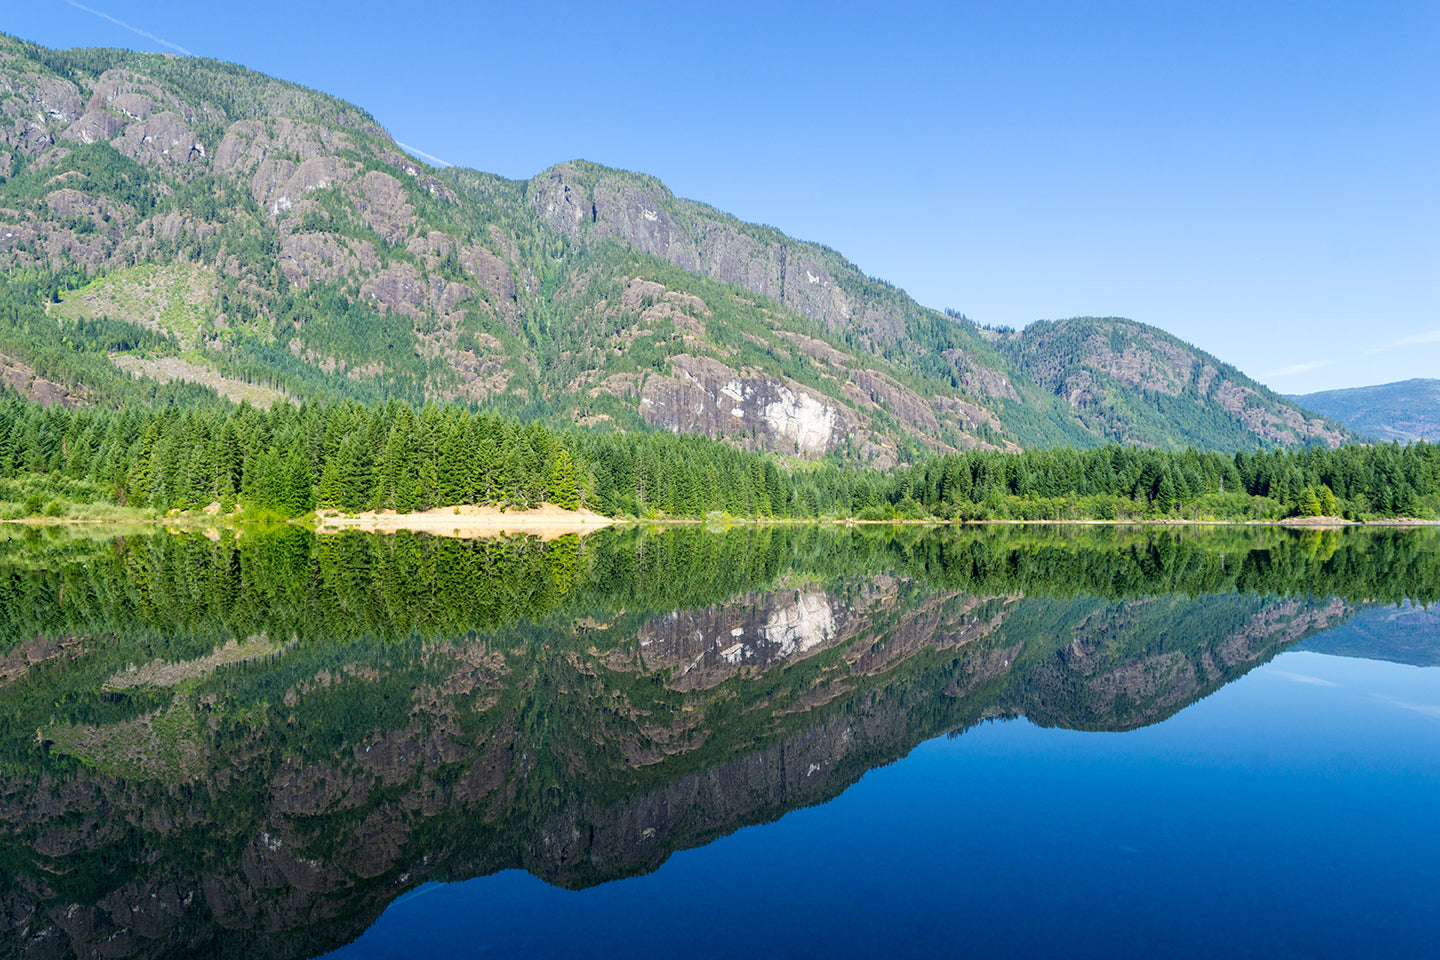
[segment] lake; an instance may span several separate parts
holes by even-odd
[[[735,956],[1243,954],[1308,957],[1429,953],[1440,897],[1440,624],[1431,608],[1440,589],[1440,540],[1432,530],[1124,527],[839,528],[804,526],[608,530],[586,538],[478,540],[274,529],[99,536],[61,528],[0,534],[0,949],[15,956]]]

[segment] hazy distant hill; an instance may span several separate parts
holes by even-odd
[[[1330,655],[1389,661],[1427,667],[1440,666],[1440,611],[1407,603],[1402,606],[1371,609],[1363,611],[1340,627],[1317,635],[1303,642],[1299,648]]]
[[[1350,432],[1299,409],[1219,360],[1152,327],[1120,319],[1048,321],[1019,332],[992,331],[913,302],[902,290],[868,276],[837,252],[680,198],[654,178],[574,160],[518,182],[467,169],[435,170],[404,153],[367,112],[335,98],[220,61],[110,50],[53,51],[0,35],[0,367],[22,393],[74,402],[114,402],[129,373],[196,380],[237,398],[258,384],[297,396],[463,400],[554,422],[661,428],[728,438],[739,445],[809,456],[831,453],[884,467],[930,450],[1118,442],[1207,448],[1344,442]],[[107,317],[142,325],[146,336],[98,326]]]
[[[1356,388],[1333,390],[1289,397],[1301,406],[1328,416],[1363,434],[1387,441],[1394,440],[1405,442],[1422,439],[1433,442],[1440,438],[1440,380],[1418,378],[1399,382]]]

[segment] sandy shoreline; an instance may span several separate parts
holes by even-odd
[[[385,533],[403,530],[464,538],[489,537],[511,534],[524,534],[548,540],[571,534],[584,534],[612,525],[615,521],[587,509],[565,510],[551,503],[527,510],[501,510],[497,507],[467,505],[431,509],[427,511],[399,514],[394,511],[370,511],[351,515],[328,510],[318,513],[316,532],[323,533],[351,530]]]
[[[584,534],[614,525],[673,526],[792,525],[977,527],[982,526],[1146,526],[1164,527],[1227,526],[1303,528],[1394,527],[1408,528],[1440,526],[1440,521],[1405,517],[1352,522],[1339,517],[1310,517],[1275,520],[1201,520],[1176,518],[1020,520],[1016,519],[940,520],[864,520],[856,518],[762,518],[728,517],[722,520],[691,517],[669,517],[654,519],[613,519],[585,509],[570,511],[547,504],[531,510],[500,510],[496,507],[463,505],[401,515],[393,511],[346,514],[336,510],[322,510],[316,515],[315,530],[321,533],[355,530],[384,533],[402,530],[467,538],[523,534],[549,539],[575,533]],[[31,517],[0,519],[0,531],[8,527],[74,527],[134,529],[137,533],[162,524],[173,532],[207,523],[206,535],[218,539],[220,526],[235,529],[239,517],[217,517],[210,511],[145,518],[99,518]]]

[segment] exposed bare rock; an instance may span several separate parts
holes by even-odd
[[[348,182],[359,167],[334,155],[347,146],[343,136],[327,128],[295,120],[283,119],[271,123],[256,121],[241,121],[231,124],[216,151],[213,166],[216,173],[242,176],[249,172],[251,192],[256,201],[273,217],[284,216],[312,190]]]
[[[731,437],[754,433],[767,449],[819,457],[843,442],[864,423],[852,409],[803,385],[756,372],[741,373],[715,360],[682,354],[670,358],[674,377],[652,376],[645,381],[639,411],[650,424],[676,432],[703,434],[712,437]]]
[[[445,355],[451,367],[458,374],[460,382],[457,388],[445,395],[447,399],[467,398],[476,402],[482,402],[489,397],[503,392],[514,373],[506,364],[511,359],[491,336],[482,334],[477,340],[485,349],[481,352],[468,350],[446,349]]]
[[[1345,617],[1351,610],[1344,600],[1334,597],[1325,606],[1300,612],[1300,600],[1287,600],[1270,607],[1252,619],[1250,623],[1228,636],[1218,647],[1218,656],[1226,666],[1232,667],[1262,655],[1277,638],[1289,641],[1297,639],[1311,630],[1321,629]]]
[[[124,119],[106,109],[91,107],[78,120],[68,126],[60,136],[60,140],[74,140],[85,144],[108,142],[122,133],[127,124]]]
[[[1003,372],[993,367],[980,364],[964,350],[954,348],[941,352],[941,357],[951,364],[963,389],[972,396],[1002,398],[1018,402],[1021,398]]]
[[[377,877],[392,867],[399,859],[409,831],[403,819],[397,811],[387,806],[372,811],[358,827],[346,852],[346,858],[357,876],[365,878]]]
[[[1210,387],[1218,373],[1217,369],[1209,363],[1205,363],[1202,368],[1197,380],[1197,392],[1201,397],[1209,396]]]
[[[1137,387],[1171,396],[1178,396],[1190,380],[1195,358],[1193,354],[1137,325],[1126,326],[1122,343],[1113,343],[1110,334],[1111,327],[1092,331],[1078,352],[1067,346],[1052,346],[1051,339],[1059,342],[1070,335],[1069,324],[1054,324],[1053,331],[1037,334],[1031,346],[1032,354],[1043,359],[1036,375],[1041,382],[1065,382],[1057,391],[1077,408],[1092,398],[1090,389],[1095,380],[1069,372],[1073,363],[1111,377],[1126,387]]]
[[[214,168],[217,173],[243,173],[252,170],[273,153],[282,152],[294,158],[291,162],[298,165],[307,160],[330,157],[349,146],[343,135],[325,127],[297,120],[282,117],[272,121],[248,120],[231,123],[215,153]]]
[[[965,449],[998,449],[995,445],[982,441],[970,433],[985,424],[999,431],[1001,422],[990,411],[956,398],[937,396],[928,400],[888,375],[867,369],[853,369],[848,372],[849,380],[844,386],[845,395],[862,411],[868,413],[883,408],[918,439],[939,452],[954,452],[954,448],[940,441],[938,437],[943,419],[958,433],[960,445]]]
[[[18,83],[8,78],[0,78],[0,91],[19,93],[21,99],[46,117],[48,121],[60,124],[70,124],[84,113],[85,101],[79,89],[70,81],[58,77],[29,74],[22,77]]]
[[[824,591],[814,588],[747,597],[744,604],[715,606],[698,610],[678,612],[648,622],[639,633],[640,657],[644,670],[669,670],[671,687],[680,690],[711,689],[733,676],[760,672],[803,658],[846,641],[856,629],[845,607],[833,602]]]
[[[388,241],[396,242],[404,238],[413,219],[414,211],[404,186],[392,176],[379,171],[370,171],[359,181],[355,199],[357,209],[368,225]]]
[[[157,105],[150,97],[140,93],[127,92],[125,93],[115,92],[108,99],[108,104],[111,109],[128,117],[133,120],[146,120],[156,111]]]
[[[489,294],[489,305],[496,307],[502,316],[513,317],[516,312],[516,290],[509,264],[486,247],[478,244],[462,244],[446,234],[433,230],[409,239],[406,248],[408,252],[423,258],[431,272],[442,272],[457,267],[475,280],[481,289]],[[435,305],[442,314],[473,298],[474,291],[466,284],[451,284],[455,289],[445,298]],[[460,296],[461,288],[468,293]]]
[[[98,220],[104,212],[101,202],[88,194],[66,187],[61,190],[53,190],[45,196],[45,206],[62,217],[89,217],[93,220]]]
[[[1024,647],[1023,641],[1007,646],[990,646],[962,658],[958,666],[956,678],[945,688],[944,695],[951,697],[967,697],[984,683],[1001,677],[1011,671]]]
[[[802,334],[776,330],[775,335],[791,342],[810,358],[830,365],[847,369],[855,362],[856,358],[837,349],[825,342]]]
[[[57,404],[72,407],[84,404],[84,398],[53,382],[40,377],[27,365],[0,353],[0,384],[14,389],[27,400],[45,406]]]
[[[334,888],[341,880],[343,876],[336,867],[302,856],[292,841],[278,833],[262,832],[257,839],[247,846],[242,856],[241,867],[253,886],[262,889],[273,889],[288,885],[301,892],[312,893]]]
[[[72,660],[84,653],[87,637],[63,634],[52,637],[38,637],[15,646],[0,657],[0,687],[25,676],[34,665],[54,660]],[[0,357],[0,364],[5,360]]]
[[[304,305],[318,283],[409,322],[400,337],[427,372],[416,386],[429,399],[539,401],[580,423],[617,413],[590,408],[586,398],[620,397],[652,424],[724,438],[740,446],[811,456],[838,449],[880,468],[895,465],[914,440],[937,452],[1016,443],[994,438],[1008,429],[1016,442],[1054,442],[1061,436],[1204,446],[1234,437],[1236,420],[1262,441],[1286,444],[1343,437],[1206,356],[1153,328],[1114,320],[1042,322],[1018,334],[994,332],[927,310],[830,250],[675,196],[657,179],[577,161],[560,165],[525,183],[458,171],[436,173],[403,151],[363,111],[318,93],[249,73],[216,74],[217,86],[185,81],[157,61],[100,51],[87,54],[73,82],[55,75],[57,62],[12,39],[0,39],[0,175],[19,168],[30,185],[0,217],[0,269],[108,272],[201,259],[216,279],[211,304],[183,324],[220,350],[241,345],[241,330],[287,340],[294,357],[355,380],[392,373],[366,347],[347,364],[304,334]],[[158,208],[85,177],[91,161],[80,143],[107,144],[145,167]],[[642,254],[662,259],[703,281],[635,276],[647,269]],[[234,221],[264,247],[248,251],[216,236]],[[1198,416],[1171,416],[1168,403],[1132,403],[1139,394],[1196,405]],[[201,172],[214,191],[189,205],[164,202],[188,194]],[[1003,428],[990,400],[1008,419],[1012,404],[1039,402]],[[612,241],[630,247],[624,265],[602,250]],[[632,349],[644,354],[643,373],[619,358]],[[235,194],[237,186],[261,206],[259,218]],[[463,201],[467,208],[437,219],[436,210]],[[287,330],[273,327],[282,312],[297,319]],[[273,251],[285,283],[269,269]],[[723,395],[732,381],[740,400]]]
[[[621,300],[621,311],[638,313],[638,328],[656,329],[656,324],[668,324],[683,336],[703,345],[705,333],[705,320],[712,315],[708,305],[698,296],[668,289],[661,284],[636,277],[627,282]]]
[[[642,378],[637,374],[614,374],[604,378],[598,384],[587,391],[590,397],[594,398],[604,393],[624,399],[631,399],[639,396]]]
[[[188,126],[200,121],[220,122],[224,119],[222,112],[207,102],[193,103],[172,94],[143,74],[124,68],[110,68],[99,77],[91,93],[88,106],[90,110],[109,109],[131,120],[144,121],[157,113],[169,111],[174,113]]]
[[[368,741],[355,747],[354,758],[367,771],[379,777],[387,784],[403,783],[419,771],[425,754],[424,747],[415,730],[400,730]]]
[[[175,882],[153,882],[147,885],[139,881],[133,881],[124,887],[113,891],[99,901],[99,905],[109,916],[111,922],[149,940],[159,940],[165,937],[187,911],[195,899],[195,892],[181,889]]]
[[[28,156],[37,156],[54,145],[57,132],[77,120],[84,111],[84,99],[76,86],[67,80],[26,71],[18,75],[0,74],[0,145]]]
[[[482,755],[462,774],[455,787],[455,795],[458,800],[472,803],[487,797],[503,785],[514,760],[514,751],[507,745],[496,745]]]
[[[851,298],[843,291],[828,267],[808,244],[789,242],[764,243],[745,234],[737,223],[700,204],[677,201],[665,186],[650,178],[604,176],[588,191],[574,164],[561,164],[533,180],[528,200],[536,214],[556,231],[577,236],[587,232],[623,240],[647,253],[659,256],[686,270],[703,274],[772,299],[837,331],[848,326],[855,312]],[[877,315],[862,318],[866,325],[893,325],[893,317]],[[688,215],[681,221],[671,213],[672,208],[685,209]]]
[[[371,778],[343,771],[335,767],[316,763],[306,763],[296,757],[290,757],[277,768],[271,783],[275,809],[278,813],[313,815],[341,810],[361,804],[367,799],[374,782]]]
[[[448,184],[424,170],[424,166],[407,154],[397,149],[382,146],[379,151],[379,159],[399,170],[408,177],[414,180],[430,195],[451,204],[458,203],[459,198]]]
[[[1196,695],[1203,681],[1192,662],[1179,650],[1164,654],[1130,661],[1094,680],[1090,688],[1104,703],[1111,704],[1118,697],[1123,696],[1131,700],[1149,702],[1149,708],[1157,716],[1164,716]]]
[[[283,236],[279,264],[288,281],[302,287],[311,282],[331,283],[357,272],[371,273],[379,269],[379,261],[374,248],[369,242],[347,238],[327,233],[290,233]]]
[[[984,620],[972,612],[989,598],[965,597],[957,608],[950,602],[955,599],[955,594],[936,594],[889,634],[883,643],[875,643],[870,636],[861,635],[846,654],[853,675],[874,675],[888,672],[923,649],[950,649],[967,645],[988,637],[1002,622],[1000,617]]]
[[[458,257],[466,272],[503,304],[503,312],[513,316],[516,311],[516,288],[509,264],[503,259],[482,246],[472,245],[459,248]]]
[[[1264,402],[1257,392],[1241,384],[1226,379],[1214,392],[1214,402],[1239,419],[1246,427],[1266,441],[1281,443],[1293,443],[1297,440],[1319,440],[1332,447],[1342,445],[1347,438],[1320,417],[1306,417],[1299,409],[1288,405],[1276,408]]]
[[[167,165],[176,169],[206,157],[205,148],[181,117],[169,110],[131,123],[113,145],[122,153],[147,166]]]
[[[10,129],[6,131],[5,143],[22,154],[32,156],[41,154],[53,147],[56,139],[49,126],[27,117],[21,117],[16,119]]]
[[[411,263],[396,260],[387,268],[371,275],[360,287],[361,296],[383,310],[397,312],[413,319],[419,319],[427,307],[444,316],[475,297],[475,291],[466,284],[446,280],[436,275],[422,278]]]

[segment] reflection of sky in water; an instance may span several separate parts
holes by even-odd
[[[1433,955],[1440,905],[1440,671],[1292,651],[1159,725],[1126,734],[1041,730],[1025,722],[994,723],[922,745],[900,763],[872,771],[837,800],[675,855],[657,873],[580,892],[559,890],[516,870],[455,885],[426,887],[395,903],[364,937],[336,955],[353,957],[596,956],[1002,956],[1231,955],[1329,957]]]

